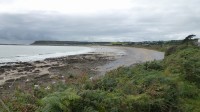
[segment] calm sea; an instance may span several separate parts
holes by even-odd
[[[0,63],[15,62],[23,62],[32,61],[43,60],[47,58],[52,58],[65,56],[72,55],[81,54],[93,51],[93,49],[88,47],[69,46],[28,46],[10,45],[0,45]]]

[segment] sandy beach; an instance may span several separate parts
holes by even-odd
[[[91,46],[95,51],[84,54],[67,56],[66,57],[52,58],[46,59],[42,61],[29,62],[25,62],[11,63],[9,65],[1,66],[0,69],[0,93],[2,94],[10,91],[11,90],[15,90],[16,87],[23,87],[24,89],[28,88],[34,84],[39,85],[47,85],[54,84],[60,82],[66,82],[69,77],[82,75],[84,74],[88,74],[90,78],[96,78],[103,75],[108,71],[115,69],[121,66],[128,66],[139,63],[149,61],[156,60],[160,60],[164,58],[164,53],[156,51],[138,48],[127,47],[95,46]]]

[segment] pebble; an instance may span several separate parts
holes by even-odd
[[[34,85],[34,89],[40,89],[40,86],[38,85]]]

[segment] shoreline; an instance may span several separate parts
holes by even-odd
[[[93,50],[92,48],[84,46],[33,46],[29,45],[25,46],[15,46],[10,45],[8,46],[1,46],[0,48],[1,51],[0,66],[3,65],[15,63],[20,62],[28,62],[41,61],[50,58],[55,58],[64,57],[72,55],[76,55],[83,54],[90,52],[94,51]],[[6,49],[10,52],[4,52],[4,51]],[[25,51],[21,51],[21,49],[25,49]]]
[[[16,65],[4,66],[0,67],[0,92],[8,90],[15,90],[15,88],[19,86],[25,89],[29,88],[32,84],[43,85],[47,86],[48,85],[57,83],[61,82],[65,82],[68,77],[77,76],[85,74],[88,74],[91,78],[95,78],[103,75],[110,70],[115,69],[121,66],[128,66],[139,63],[147,61],[158,60],[162,59],[164,57],[164,53],[156,51],[139,48],[125,47],[120,47],[112,46],[114,47],[106,46],[90,46],[95,49],[95,51],[83,54],[73,55],[55,58],[49,58],[42,61],[26,62],[21,62],[14,64]]]

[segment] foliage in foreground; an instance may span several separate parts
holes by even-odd
[[[163,61],[155,61],[149,62],[142,64],[137,65],[133,67],[122,67],[112,71],[108,73],[100,79],[96,80],[88,80],[87,76],[82,77],[78,79],[74,79],[73,84],[69,81],[65,85],[61,84],[57,86],[52,86],[50,90],[43,90],[42,88],[32,93],[17,92],[14,97],[8,98],[4,98],[4,101],[9,107],[12,111],[25,112],[29,111],[46,112],[170,112],[178,112],[176,111],[185,112],[199,112],[200,110],[200,64],[200,50],[198,47],[190,46],[183,46],[174,47],[172,52],[168,54]],[[2,108],[0,111],[6,111]]]

